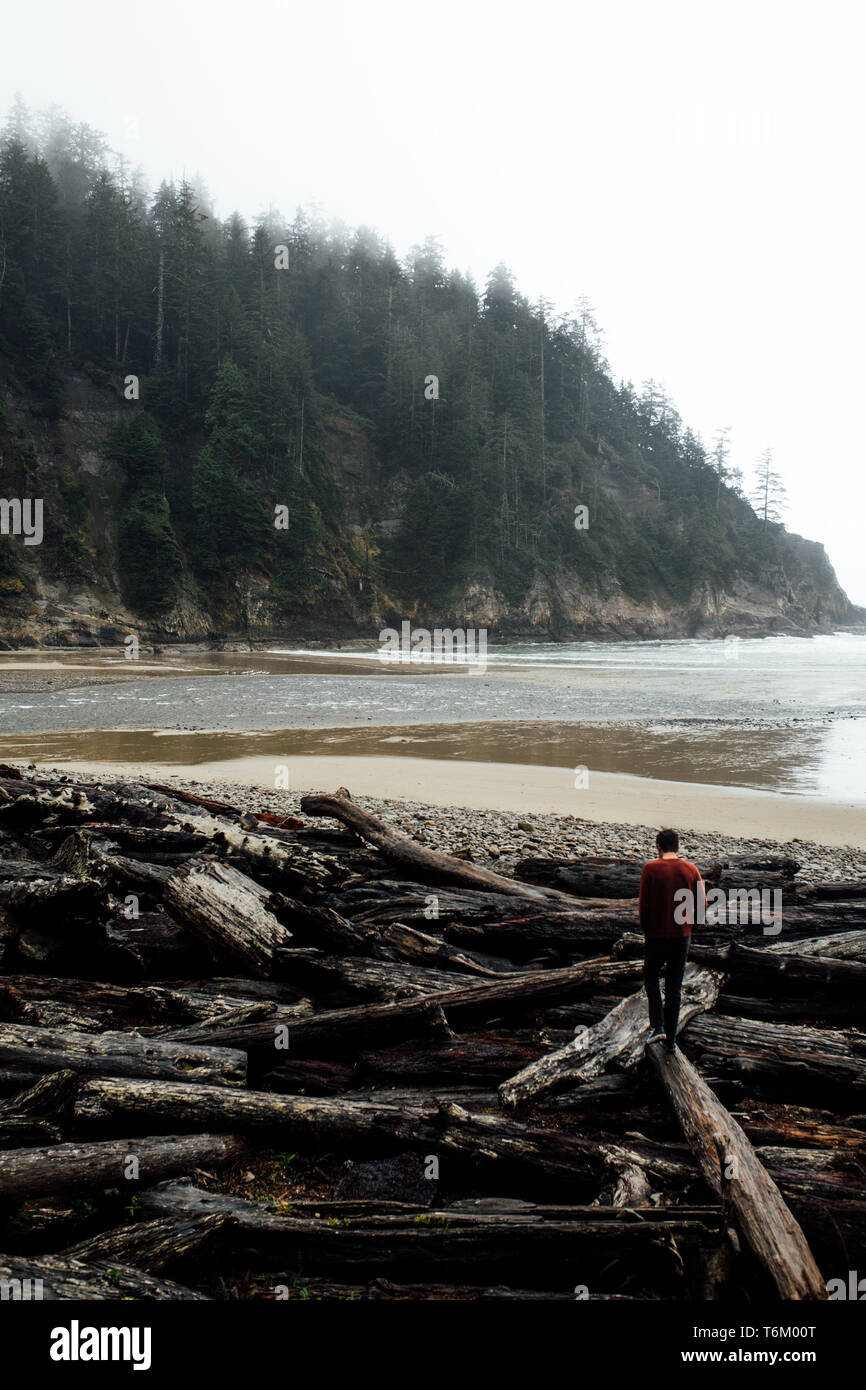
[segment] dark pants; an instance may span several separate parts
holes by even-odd
[[[648,1002],[651,1031],[664,1030],[669,1045],[675,1042],[680,1008],[682,982],[690,945],[691,937],[681,938],[645,939],[643,976]],[[663,1009],[660,988],[660,978],[663,968],[665,975],[665,992]]]

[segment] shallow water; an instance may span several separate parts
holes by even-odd
[[[769,790],[843,801],[866,802],[866,636],[842,635],[832,637],[633,643],[528,644],[489,648],[485,670],[451,666],[383,663],[375,650],[208,652],[172,650],[131,663],[115,650],[4,654],[0,664],[0,691],[4,674],[80,673],[83,684],[77,688],[0,694],[0,757],[196,765],[249,757],[312,754],[419,757],[571,768],[578,766],[641,777]]]
[[[820,729],[706,729],[697,730],[533,723],[477,723],[436,727],[404,725],[390,728],[189,732],[128,729],[61,732],[0,738],[0,758],[51,762],[111,762],[189,766],[266,757],[278,764],[294,756],[313,755],[426,758],[591,770],[672,781],[747,788],[804,795],[832,801],[866,802],[862,772],[866,759],[866,721]]]

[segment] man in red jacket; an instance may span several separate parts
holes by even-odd
[[[651,1033],[649,1041],[664,1039],[668,1050],[674,1052],[676,1045],[682,982],[695,918],[704,921],[706,906],[705,891],[699,868],[678,856],[679,840],[676,830],[664,829],[657,835],[658,858],[645,864],[642,871],[639,894],[639,921],[645,937],[644,980],[648,1001]],[[663,1009],[660,988],[661,969],[665,971],[665,992]]]

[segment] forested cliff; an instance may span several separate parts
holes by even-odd
[[[654,384],[614,383],[590,311],[563,316],[525,299],[501,265],[481,288],[447,267],[438,243],[428,240],[402,261],[373,231],[326,227],[311,216],[214,219],[205,193],[188,182],[164,184],[152,198],[87,126],[73,126],[56,109],[37,122],[16,107],[0,151],[0,497],[5,504],[0,542],[0,642],[7,646],[112,640],[130,628],[157,640],[276,636],[366,638],[404,616],[428,626],[488,626],[503,637],[653,636],[830,628],[865,617],[842,593],[822,547],[754,514],[720,450],[709,453]],[[28,536],[14,523],[28,499],[42,502],[42,534]]]

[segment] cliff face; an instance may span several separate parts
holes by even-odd
[[[398,472],[386,479],[366,430],[356,421],[335,415],[325,421],[326,465],[340,500],[309,566],[311,585],[302,605],[276,598],[268,567],[247,567],[234,574],[230,597],[216,607],[206,601],[182,553],[179,558],[179,592],[171,610],[157,621],[145,619],[123,600],[118,559],[118,527],[124,472],[100,450],[108,434],[131,410],[112,387],[96,385],[84,372],[71,372],[66,380],[66,406],[56,422],[34,415],[28,400],[7,384],[0,433],[0,498],[42,498],[45,534],[40,545],[25,545],[21,535],[0,538],[0,648],[116,644],[133,631],[147,642],[191,642],[233,638],[315,640],[376,639],[380,630],[406,617],[422,627],[485,627],[502,639],[639,639],[825,631],[866,621],[866,612],[849,603],[820,544],[787,534],[772,566],[719,589],[704,583],[682,601],[654,581],[650,597],[630,598],[612,572],[592,583],[566,564],[540,564],[516,586],[490,571],[452,584],[447,601],[420,599],[409,604],[389,593],[375,569],[379,549],[400,530],[412,481]],[[643,499],[622,496],[623,509],[639,510]],[[424,575],[416,589],[425,595]]]

